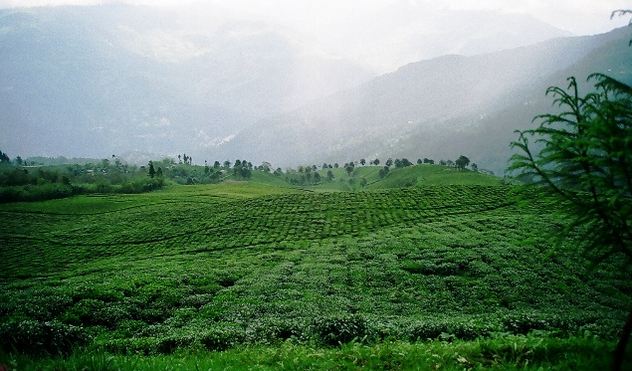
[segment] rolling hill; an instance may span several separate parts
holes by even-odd
[[[259,173],[249,182],[227,181],[218,185],[179,186],[141,195],[91,195],[51,201],[1,204],[0,258],[4,263],[0,276],[0,342],[3,349],[17,349],[31,353],[82,350],[82,354],[154,355],[203,350],[241,352],[242,347],[275,346],[312,346],[332,353],[331,346],[352,341],[370,346],[394,340],[421,349],[432,349],[432,338],[458,341],[444,352],[460,348],[457,342],[477,339],[489,349],[473,351],[472,365],[496,362],[503,341],[525,344],[525,352],[536,346],[521,336],[532,331],[564,338],[590,332],[612,340],[629,304],[630,283],[613,261],[591,271],[571,250],[561,249],[550,255],[550,237],[566,220],[545,196],[498,183],[498,178],[426,165],[395,170],[384,179],[356,192],[336,192],[336,187],[325,189],[282,186],[277,176]],[[546,358],[531,353],[519,353],[522,361],[509,357],[507,362],[568,362],[552,354]],[[594,343],[582,357],[593,357],[592,363],[605,361],[594,354],[608,343]],[[572,340],[548,340],[574,353]],[[358,168],[356,176],[370,177],[375,168]],[[139,362],[155,362],[160,358],[144,358]],[[411,178],[416,180],[416,187],[406,186]],[[31,357],[12,362],[35,362]],[[294,361],[306,363],[305,354]]]

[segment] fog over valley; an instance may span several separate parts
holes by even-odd
[[[542,95],[545,88],[589,67],[615,72],[623,81],[630,81],[629,56],[612,45],[629,36],[625,28],[603,33],[623,23],[618,19],[608,22],[608,11],[593,16],[600,19],[591,31],[602,35],[582,36],[574,33],[587,31],[580,21],[602,8],[586,6],[583,13],[572,9],[558,15],[559,25],[544,22],[556,8],[518,6],[503,8],[493,2],[476,5],[454,2],[442,5],[423,1],[383,1],[365,3],[324,1],[321,6],[300,2],[274,1],[265,6],[244,2],[187,2],[177,6],[167,0],[151,6],[138,1],[109,4],[88,1],[4,2],[0,15],[0,147],[11,153],[29,156],[107,157],[114,153],[130,160],[169,156],[186,151],[197,161],[246,157],[258,163],[265,160],[280,166],[295,166],[305,161],[318,163],[336,158],[395,156],[452,158],[465,149],[491,170],[502,172],[509,154],[505,144],[515,129],[528,127],[531,118],[547,107]]]

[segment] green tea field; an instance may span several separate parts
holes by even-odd
[[[229,181],[215,185],[171,186],[156,192],[133,195],[86,195],[57,200],[0,204],[0,340],[3,349],[16,351],[0,356],[0,362],[17,368],[144,368],[148,369],[227,368],[353,368],[357,367],[442,369],[488,367],[608,367],[608,353],[627,314],[632,283],[614,261],[592,268],[580,258],[570,239],[554,250],[554,236],[566,222],[553,203],[535,192],[525,193],[488,175],[451,173],[449,177],[419,175],[417,166],[372,182],[363,190],[349,192],[337,186],[292,187],[264,175],[247,182]],[[196,354],[183,360],[179,354]]]

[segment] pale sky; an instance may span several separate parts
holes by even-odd
[[[185,6],[195,3],[212,5],[219,5],[224,8],[239,12],[245,12],[279,19],[289,24],[297,22],[312,22],[332,17],[352,17],[360,9],[364,11],[376,10],[402,2],[439,9],[466,10],[493,10],[502,12],[525,13],[559,28],[577,35],[601,33],[627,23],[626,19],[609,20],[610,11],[617,9],[632,9],[632,1],[628,0],[449,0],[440,1],[420,0],[210,0],[206,1],[194,0],[0,0],[0,7],[50,6],[61,5],[86,5],[118,3],[164,6]]]

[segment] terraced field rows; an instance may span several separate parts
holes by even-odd
[[[6,222],[0,241],[8,247],[0,252],[0,258],[8,264],[0,277],[9,278],[20,268],[10,263],[28,260],[35,264],[44,261],[60,264],[122,254],[171,253],[189,250],[231,248],[300,240],[313,240],[338,236],[365,234],[390,225],[405,223],[417,224],[452,215],[482,212],[510,206],[507,187],[454,186],[415,188],[383,192],[334,193],[324,194],[297,194],[263,197],[245,200],[215,199],[193,200],[182,197],[144,204],[114,199],[123,205],[100,211],[86,208],[78,213],[69,213],[64,209],[49,211],[0,210],[0,215]],[[9,248],[15,244],[20,248]]]
[[[549,256],[550,236],[565,221],[544,198],[517,193],[508,186],[436,186],[350,193],[281,192],[238,185],[243,193],[231,193],[231,188],[210,188],[193,195],[187,186],[147,195],[108,197],[87,197],[31,204],[1,205],[0,216],[4,222],[0,237],[0,259],[4,264],[0,279],[0,332],[13,346],[46,348],[83,344],[115,352],[168,353],[179,347],[223,349],[239,344],[266,344],[290,338],[295,341],[333,344],[354,339],[394,339],[412,341],[448,336],[469,339],[499,332],[524,333],[533,330],[578,334],[587,331],[612,337],[630,304],[630,282],[615,269],[585,270],[573,252],[562,252]],[[63,334],[47,343],[31,344],[22,333]]]

